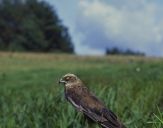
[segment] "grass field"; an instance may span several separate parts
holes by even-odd
[[[64,98],[63,86],[59,86],[57,82],[62,75],[69,72],[77,74],[94,93],[113,111],[115,112],[128,128],[163,128],[163,59],[136,57],[109,56],[105,57],[85,57],[61,54],[59,55],[50,54],[14,53],[0,53],[0,128],[98,128],[98,126],[91,126],[83,119],[83,115],[81,113],[77,113],[74,109]]]

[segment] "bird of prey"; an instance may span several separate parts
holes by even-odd
[[[92,94],[84,84],[76,75],[68,73],[69,74],[64,75],[59,81],[59,83],[63,83],[65,88],[65,96],[68,101],[79,111],[92,120],[96,122],[103,128],[125,128],[125,126],[121,123],[117,117],[111,110],[107,109],[105,105],[97,98]]]

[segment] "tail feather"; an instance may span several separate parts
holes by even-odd
[[[104,128],[118,128],[116,127],[109,122],[107,121],[100,123],[101,127]]]
[[[120,122],[115,114],[111,111],[107,109],[103,109],[103,113],[102,111],[103,116],[108,120],[106,121],[100,122],[101,126],[104,128],[125,128],[125,126]]]
[[[118,126],[116,126],[112,124],[108,121],[104,121],[106,122],[101,122],[100,124],[102,128],[127,128],[122,124]]]

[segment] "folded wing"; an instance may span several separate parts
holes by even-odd
[[[79,93],[78,95],[79,91],[74,89],[74,90],[68,91],[66,96],[68,101],[70,101],[74,107],[78,108],[76,109],[82,112],[91,119],[98,123],[104,128],[125,128],[118,119],[116,115],[111,111],[106,108],[103,104],[103,103],[87,90],[87,88],[83,88],[85,89],[80,90],[80,95]]]

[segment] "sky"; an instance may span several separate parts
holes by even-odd
[[[142,52],[149,56],[163,56],[163,0],[43,0],[49,3],[54,7],[58,14],[64,25],[68,27],[70,35],[74,44],[75,48],[75,52],[80,55],[101,55],[105,54],[106,48],[110,48],[117,47],[124,50],[129,49],[136,51]]]

